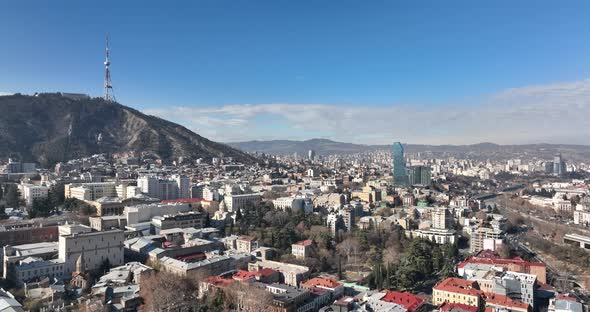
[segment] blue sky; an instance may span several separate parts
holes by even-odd
[[[580,119],[581,124],[561,123],[563,115],[576,118],[590,106],[590,32],[590,1],[417,1],[222,1],[29,1],[0,2],[0,92],[70,91],[101,95],[105,32],[112,34],[112,75],[117,99],[122,103],[181,123],[201,134],[222,141],[287,138],[298,139],[322,137],[356,143],[385,143],[396,139],[412,143],[455,144],[491,141],[502,143],[523,143],[542,142],[585,143],[590,128]],[[490,129],[472,120],[484,112],[492,128],[502,119],[504,129]],[[560,104],[553,121],[545,119]],[[509,109],[516,109],[509,117],[503,114]]]

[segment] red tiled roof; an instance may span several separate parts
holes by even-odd
[[[330,278],[312,278],[303,283],[302,282],[302,287],[310,288],[317,287],[321,287],[329,289],[334,289],[342,285],[342,284]]]
[[[457,293],[474,296],[478,296],[482,293],[479,289],[477,282],[468,281],[458,278],[447,278],[434,286],[433,289],[437,289],[437,290]]]
[[[238,271],[231,277],[235,280],[246,280],[253,279],[257,276],[256,272],[252,272],[241,270]]]
[[[258,276],[263,277],[267,277],[277,273],[279,272],[270,268],[265,268],[254,272]]]
[[[408,292],[387,291],[385,295],[381,300],[386,302],[395,303],[404,306],[404,308],[410,312],[412,312],[416,310],[423,304],[425,300],[418,296],[412,294]]]
[[[218,286],[225,286],[230,284],[233,283],[233,280],[219,277],[215,276],[209,276],[211,277],[207,277],[205,281],[210,284]]]
[[[491,304],[509,308],[513,308],[528,309],[529,305],[521,302],[515,301],[506,296],[492,293],[484,293],[484,299],[486,302]]]
[[[456,303],[450,303],[445,301],[439,308],[441,312],[449,312],[453,311],[460,310],[468,312],[476,312],[478,311],[478,307],[464,304]]]
[[[313,242],[313,241],[308,239],[308,240],[301,241],[293,244],[296,244],[294,245],[305,246],[310,246]]]

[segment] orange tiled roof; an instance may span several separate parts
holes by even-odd
[[[231,277],[235,280],[246,280],[253,279],[257,276],[256,272],[252,272],[241,270],[238,271]]]
[[[309,240],[306,240],[294,243],[295,245],[304,246],[310,246],[313,242],[314,241],[307,239]]]
[[[312,278],[303,283],[302,284],[303,287],[309,287],[307,288],[318,287],[322,287],[332,289],[334,289],[342,285],[342,284],[330,278]]]
[[[205,281],[210,284],[218,286],[224,286],[233,283],[233,280],[215,276],[209,276],[211,277],[207,277]]]

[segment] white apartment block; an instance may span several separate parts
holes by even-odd
[[[21,184],[19,185],[21,196],[25,202],[28,207],[32,206],[34,199],[44,199],[48,197],[49,188],[44,186],[40,186],[31,184]]]
[[[149,176],[142,176],[137,179],[137,185],[141,192],[149,196],[163,200],[186,198],[190,198],[190,179],[183,175],[177,175],[173,176],[169,179],[155,176]]]
[[[454,244],[457,238],[456,231],[452,229],[436,228],[429,228],[425,229],[421,229],[410,231],[405,231],[407,236],[411,238],[417,237],[427,239],[433,242],[441,245],[446,244]]]
[[[582,210],[575,210],[573,213],[574,220],[574,224],[578,225],[582,225],[586,226],[590,225],[590,211]]]
[[[65,198],[75,198],[80,200],[89,201],[95,201],[102,197],[117,197],[116,182],[95,182],[91,183],[83,183],[69,184],[65,186]]]
[[[185,203],[169,203],[167,204],[155,203],[153,204],[145,204],[141,205],[129,206],[125,207],[123,213],[126,219],[128,225],[132,225],[145,222],[150,222],[154,216],[174,215],[185,212],[193,211],[191,204]]]
[[[298,259],[304,259],[309,255],[312,244],[312,240],[307,240],[303,241],[292,244],[292,255],[293,255]]]
[[[236,212],[238,209],[241,210],[250,205],[256,206],[256,205],[260,204],[261,200],[261,195],[258,193],[252,193],[250,194],[244,194],[234,195],[232,194],[224,196],[224,202],[229,212]]]
[[[479,226],[481,227],[472,230],[470,234],[471,238],[470,239],[470,253],[474,254],[484,249],[485,249],[486,242],[494,241],[494,242],[503,240],[504,234],[502,230],[498,229],[488,228]]]
[[[452,229],[454,220],[453,216],[447,208],[443,207],[436,207],[434,208],[433,208],[431,213],[432,219],[432,226],[433,228],[442,229]]]

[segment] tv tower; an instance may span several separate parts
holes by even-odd
[[[105,67],[104,89],[104,100],[109,101],[115,101],[114,95],[112,90],[113,88],[111,80],[110,71],[109,49],[110,43],[109,36],[107,33],[106,38],[106,58],[104,63]]]

